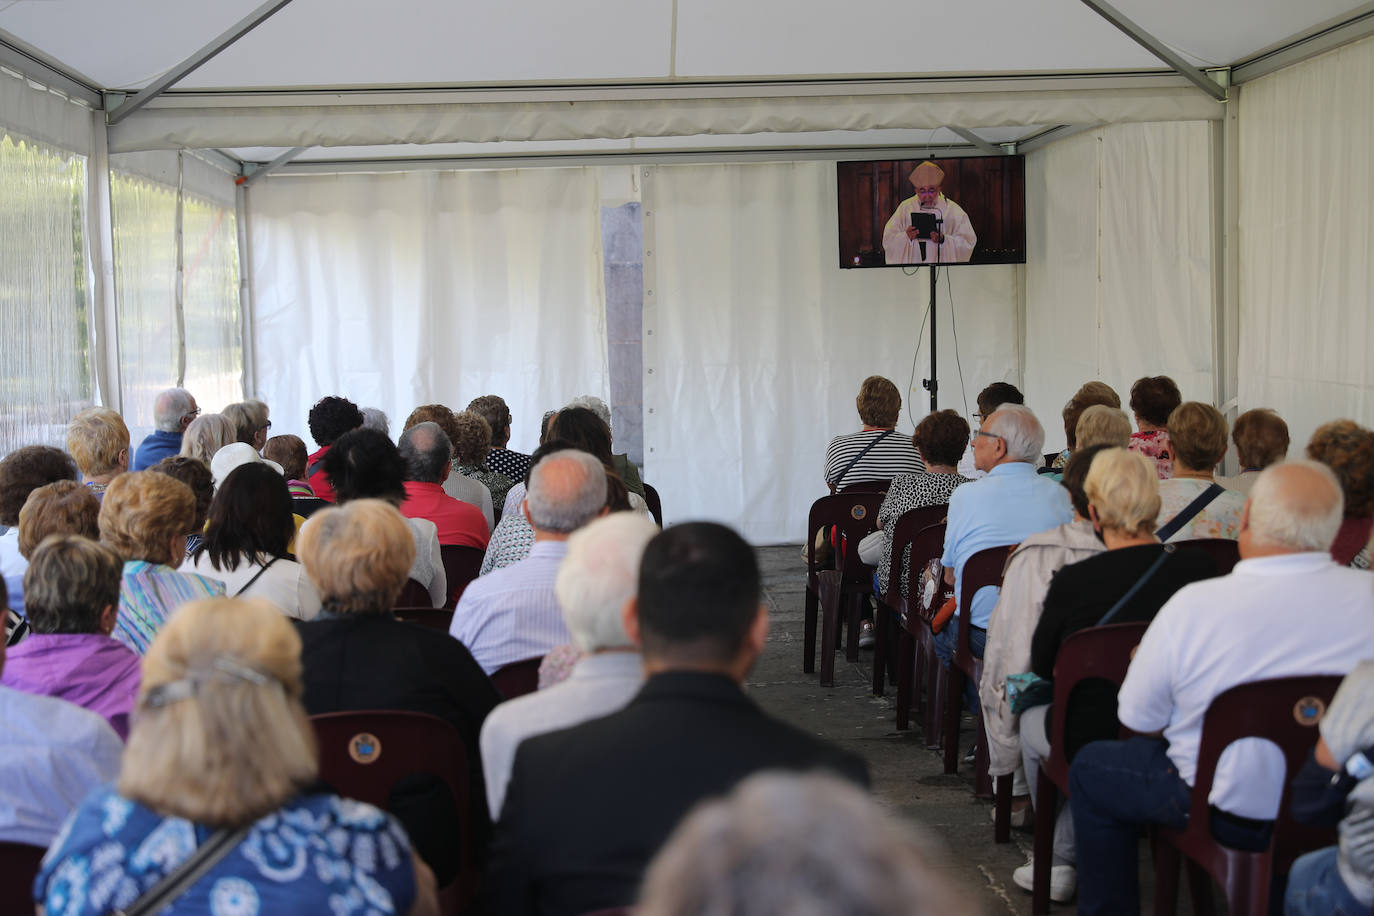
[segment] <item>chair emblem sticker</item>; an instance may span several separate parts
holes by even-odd
[[[868,510],[866,506],[862,505],[856,505],[851,508],[850,513],[852,518],[857,521],[863,520],[868,515]]]
[[[381,743],[377,736],[364,732],[354,735],[350,740],[348,746],[349,753],[352,759],[359,764],[366,765],[376,762],[382,751]]]
[[[1321,699],[1311,696],[1300,698],[1294,705],[1293,714],[1295,721],[1300,725],[1306,727],[1312,727],[1318,724],[1326,709],[1326,705]]]

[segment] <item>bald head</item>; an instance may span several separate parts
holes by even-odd
[[[1339,482],[1328,468],[1318,462],[1302,460],[1274,464],[1260,474],[1251,490],[1239,544],[1242,557],[1281,553],[1329,551],[1343,519],[1344,501]]]
[[[531,525],[536,529],[561,534],[571,533],[597,517],[605,506],[607,495],[606,469],[597,458],[588,453],[567,448],[547,456],[532,468],[526,500],[526,507]]]
[[[406,479],[428,483],[441,483],[451,455],[451,444],[448,437],[437,423],[427,421],[411,427],[404,432],[400,439],[398,450],[406,468]]]

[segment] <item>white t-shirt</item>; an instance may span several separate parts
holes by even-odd
[[[197,573],[224,583],[227,595],[267,599],[275,605],[287,616],[303,620],[313,619],[321,610],[321,597],[299,562],[283,558],[276,560],[245,590],[250,580],[263,569],[261,564],[241,561],[235,570],[215,569],[207,553],[201,553],[197,559],[184,561],[178,571]]]
[[[1204,714],[1214,698],[1234,686],[1255,680],[1302,675],[1343,675],[1374,654],[1374,575],[1336,565],[1327,553],[1302,553],[1242,560],[1230,575],[1185,586],[1156,614],[1131,664],[1119,695],[1118,719],[1129,728],[1144,734],[1163,730],[1169,757],[1186,783],[1193,785]],[[1276,747],[1257,738],[1232,744],[1221,756],[1210,797],[1211,803],[1229,813],[1253,819],[1271,819],[1276,815],[1285,768]]]

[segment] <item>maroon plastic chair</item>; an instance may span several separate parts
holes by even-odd
[[[1053,836],[1060,793],[1067,797],[1069,764],[1065,751],[1064,729],[1073,689],[1082,681],[1090,678],[1108,681],[1119,687],[1124,680],[1131,658],[1149,623],[1135,622],[1082,629],[1065,639],[1056,657],[1053,674],[1054,692],[1050,755],[1041,762],[1037,783],[1034,837],[1032,908],[1032,916],[1043,916],[1050,912],[1050,869],[1053,857]]]
[[[858,492],[829,495],[815,501],[808,514],[807,537],[807,577],[805,603],[803,671],[809,673],[815,670],[816,639],[819,610],[821,569],[816,562],[815,537],[818,530],[836,528],[840,534],[839,543],[834,544],[839,576],[826,578],[837,584],[836,607],[844,605],[846,599],[853,595],[846,658],[851,661],[858,658],[859,597],[872,592],[872,570],[859,559],[857,546],[860,540],[874,529],[884,494]],[[822,686],[833,685],[833,659],[834,633],[828,639],[832,656],[822,658]]]
[[[891,674],[898,674],[902,670],[901,655],[901,644],[907,636],[901,622],[915,611],[908,608],[908,599],[901,595],[900,584],[904,558],[922,530],[943,521],[947,513],[947,503],[910,510],[898,518],[893,528],[893,548],[888,580],[883,594],[875,596],[877,607],[875,615],[875,649],[872,688],[873,695],[883,695],[890,661]],[[912,553],[908,562],[910,582],[919,583],[920,571],[929,557]],[[898,728],[906,727],[899,717]],[[900,702],[900,680],[898,680]]]
[[[460,866],[457,877],[439,893],[443,916],[454,916],[474,900],[481,879],[474,848],[472,800],[469,796],[469,758],[457,731],[449,722],[428,714],[397,710],[333,712],[310,717],[319,746],[320,778],[340,794],[385,809],[393,787],[400,779],[413,774],[428,774],[444,781],[454,800],[462,837]]]
[[[393,606],[395,608],[420,607],[432,607],[432,602],[427,586],[414,579],[408,579]]]
[[[891,479],[885,480],[875,480],[857,481],[838,488],[837,493],[881,493],[886,494],[890,487]]]
[[[1215,697],[1205,715],[1187,825],[1181,831],[1157,826],[1153,832],[1155,871],[1155,913],[1159,916],[1176,913],[1179,858],[1186,857],[1195,914],[1213,911],[1209,875],[1223,888],[1230,914],[1267,914],[1272,874],[1286,875],[1295,859],[1304,853],[1336,844],[1336,829],[1299,824],[1289,811],[1290,784],[1319,738],[1316,727],[1340,684],[1341,676],[1325,675],[1267,679],[1239,685]],[[1209,798],[1218,762],[1225,748],[1238,740],[1251,737],[1264,738],[1276,744],[1284,756],[1286,769],[1278,815],[1268,847],[1261,852],[1247,852],[1223,846],[1211,835]]]
[[[440,550],[442,564],[446,573],[448,596],[446,608],[453,609],[468,585],[478,577],[485,553],[484,549],[470,546],[452,545],[441,545]]]
[[[944,713],[945,679],[942,667],[934,649],[934,635],[928,622],[919,615],[916,602],[908,600],[905,614],[901,618],[902,632],[899,647],[896,723],[898,729],[905,729],[909,723],[910,710],[913,700],[919,701],[922,676],[925,682],[925,699],[921,713],[924,741],[927,749],[940,749],[943,739],[942,718]],[[912,568],[914,575],[930,558],[939,558],[942,553],[947,524],[941,522],[921,530],[913,541]],[[952,592],[952,587],[944,585],[944,591]]]
[[[36,908],[33,893],[34,882],[46,849],[42,847],[10,842],[0,842],[0,914],[33,914]]]
[[[492,683],[505,698],[509,699],[535,692],[538,687],[538,670],[543,656],[538,656],[508,664],[496,670],[491,676]]]
[[[648,509],[656,524],[661,528],[663,524],[663,520],[660,495],[656,489],[645,482],[643,485],[645,501]]]
[[[421,606],[423,607],[397,607],[393,609],[393,615],[400,620],[440,631],[445,633],[449,633],[454,612],[451,608],[436,608]]]
[[[1207,554],[1215,562],[1217,569],[1217,575],[1227,575],[1231,573],[1234,567],[1239,560],[1238,543],[1235,539],[1213,538],[1191,539],[1174,542],[1179,549],[1197,550]]]

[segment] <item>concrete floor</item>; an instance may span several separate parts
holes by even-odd
[[[843,652],[836,655],[834,688],[820,688],[817,674],[802,673],[805,565],[800,558],[800,545],[760,548],[758,552],[772,625],[767,648],[747,684],[752,697],[772,714],[864,756],[870,765],[875,797],[885,806],[935,835],[949,851],[949,868],[956,880],[979,898],[986,914],[1030,913],[1030,895],[1014,885],[1010,873],[1030,856],[1032,835],[1013,830],[1010,844],[994,844],[990,803],[972,797],[972,764],[961,764],[959,775],[944,775],[940,752],[925,749],[918,721],[910,731],[898,732],[894,725],[894,688],[881,698],[870,695],[872,651],[863,651],[857,663],[845,663]],[[1143,912],[1149,912],[1150,877],[1142,860]],[[967,750],[975,736],[966,716],[960,750]],[[1054,906],[1055,914],[1075,912],[1074,906]],[[1189,911],[1186,899],[1180,899],[1180,913]]]

